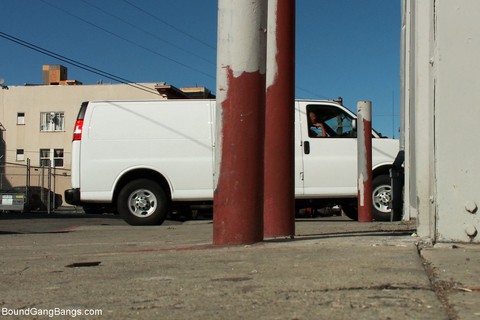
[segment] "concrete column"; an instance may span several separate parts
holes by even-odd
[[[218,245],[250,244],[263,240],[263,162],[265,102],[265,75],[267,0],[219,0],[218,4],[217,91],[216,118],[214,216],[213,244]]]
[[[268,15],[267,60],[267,77],[265,135],[264,218],[264,237],[294,237],[295,231],[294,174],[294,110],[295,88],[295,0],[269,0]]]
[[[404,207],[406,212],[410,213],[410,217],[417,217],[417,234],[426,241],[435,242],[435,218],[434,183],[435,179],[434,170],[435,166],[434,151],[434,106],[435,80],[432,59],[435,55],[434,34],[435,25],[433,0],[419,2],[406,1],[409,17],[408,29],[410,38],[406,52],[408,52],[410,65],[409,70],[410,78],[408,92],[410,96],[409,109],[407,114],[409,126],[408,139],[405,144],[405,150],[408,154],[405,175],[406,182],[405,189],[405,199],[409,205]]]

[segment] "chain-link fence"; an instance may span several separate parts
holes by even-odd
[[[0,210],[9,211],[40,211],[50,213],[63,204],[63,192],[70,186],[70,170],[50,167],[46,166],[38,167],[29,165],[31,164],[28,158],[26,164],[8,163],[0,163]],[[18,204],[23,200],[23,208]]]

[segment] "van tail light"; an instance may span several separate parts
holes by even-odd
[[[77,141],[81,140],[82,136],[83,126],[84,120],[82,119],[78,119],[75,124],[73,135],[73,141]]]

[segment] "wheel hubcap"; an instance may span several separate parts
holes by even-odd
[[[144,189],[140,189],[131,193],[129,197],[128,202],[129,209],[133,215],[144,218],[150,216],[155,212],[157,204],[157,200],[155,196],[151,191]]]
[[[375,207],[377,210],[385,213],[389,213],[391,210],[391,186],[385,185],[384,185],[377,187],[373,192],[372,197],[373,195],[373,203]]]

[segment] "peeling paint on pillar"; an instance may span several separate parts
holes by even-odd
[[[220,245],[250,244],[263,240],[263,161],[265,102],[265,71],[267,2],[263,0],[251,1],[219,0],[218,23],[217,92],[215,163],[214,224],[213,244]]]
[[[295,0],[269,0],[268,5],[267,69],[267,77],[265,135],[265,167],[264,186],[265,190],[264,209],[264,237],[293,237],[295,233],[294,178],[294,126],[295,74]]]
[[[358,123],[357,128],[358,172],[358,222],[371,222],[373,219],[372,183],[372,135],[371,112],[371,101],[360,101],[357,103]]]

